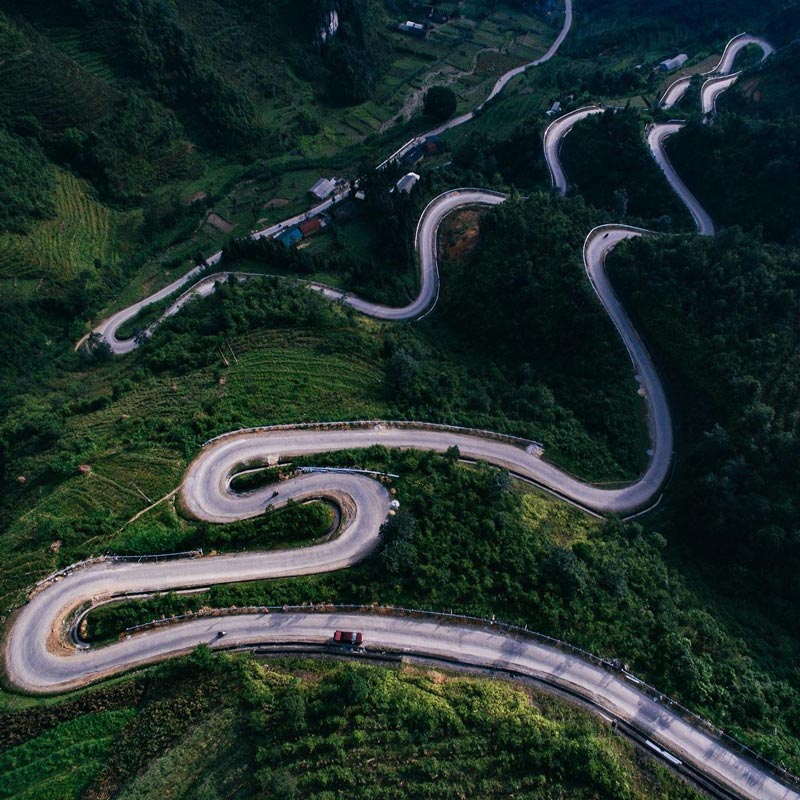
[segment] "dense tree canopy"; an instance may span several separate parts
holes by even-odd
[[[562,161],[574,191],[579,193],[590,203],[607,212],[607,218],[616,222],[633,222],[642,221],[665,230],[689,228],[692,224],[687,211],[666,181],[646,145],[643,134],[643,122],[634,110],[614,111],[609,109],[603,114],[589,117],[578,123],[565,140],[561,152]]]
[[[25,231],[32,221],[48,217],[55,211],[51,194],[55,186],[54,171],[48,164],[41,150],[36,143],[16,136],[0,128],[0,231]]]
[[[645,324],[646,333],[681,381],[675,391],[687,397],[685,454],[680,461],[682,478],[672,500],[679,510],[676,529],[722,566],[729,586],[740,592],[766,593],[775,601],[796,604],[800,598],[797,576],[800,565],[800,516],[796,488],[800,480],[800,444],[797,427],[797,408],[800,403],[800,353],[798,349],[800,286],[797,273],[797,252],[761,244],[758,239],[733,228],[713,238],[669,242],[643,238],[629,243],[613,255],[611,263],[620,287]]]
[[[432,86],[425,94],[423,104],[424,113],[436,122],[444,121],[452,117],[456,110],[457,104],[457,98],[453,90],[445,86]]]
[[[738,225],[748,230],[760,229],[765,240],[800,246],[800,196],[796,188],[800,185],[800,101],[796,88],[800,73],[800,46],[795,45],[763,67],[750,70],[728,96],[723,95],[718,104],[719,112],[711,126],[696,121],[670,140],[668,146],[670,157],[716,222],[722,225]]]

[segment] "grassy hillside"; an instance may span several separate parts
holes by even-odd
[[[338,798],[357,794],[362,797],[455,796],[507,797],[510,792],[533,800],[566,793],[573,798],[651,798],[687,800],[698,796],[651,757],[641,752],[585,712],[537,690],[494,681],[412,667],[384,668],[294,659],[261,665],[247,658],[222,657],[213,662],[200,651],[182,662],[60,704],[4,715],[4,748],[0,753],[1,797],[122,798],[126,800],[277,797]]]
[[[0,235],[0,277],[7,279],[14,277],[44,279],[69,280],[88,270],[94,274],[96,263],[113,264],[119,256],[116,226],[120,216],[93,198],[91,190],[86,184],[67,172],[59,171],[54,174],[52,196],[52,218],[32,224],[26,234],[8,233]]]

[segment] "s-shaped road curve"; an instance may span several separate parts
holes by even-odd
[[[139,346],[133,338],[123,339],[117,338],[117,330],[146,306],[164,299],[183,289],[182,293],[160,318],[145,329],[144,334],[149,337],[162,320],[178,312],[182,306],[194,298],[205,296],[213,292],[215,283],[229,273],[219,273],[208,276],[196,283],[190,283],[204,271],[204,267],[198,266],[152,295],[116,313],[98,325],[93,332],[100,335],[110,346],[114,354],[121,355],[129,353]],[[573,0],[565,0],[565,15],[563,25],[556,38],[543,56],[527,64],[511,69],[498,78],[489,95],[476,109],[446,122],[422,135],[412,138],[379,164],[378,169],[399,158],[415,145],[430,136],[439,134],[470,121],[491,100],[498,95],[511,80],[528,69],[549,61],[558,51],[571,29],[573,18]],[[309,210],[254,233],[251,238],[271,238],[286,228],[306,220],[323,212],[347,195],[341,192]],[[353,307],[366,313],[386,319],[398,320],[412,318],[418,315],[415,310],[422,302],[436,298],[425,297],[423,292],[404,317],[401,309],[388,310],[357,299],[349,301]],[[312,288],[317,288],[333,299],[340,299],[343,293],[330,288],[311,283]],[[206,265],[213,266],[219,263],[223,254],[219,251],[206,259]]]
[[[331,496],[349,510],[342,534],[335,541],[316,547],[272,553],[254,553],[167,564],[97,564],[49,584],[16,613],[5,643],[6,674],[17,686],[31,692],[62,691],[135,666],[187,651],[203,641],[215,646],[217,624],[207,618],[136,636],[111,646],[79,653],[63,647],[62,624],[72,611],[86,604],[130,592],[152,591],[341,569],[365,557],[377,543],[377,530],[389,510],[389,496],[381,485],[361,475],[306,475],[281,485],[281,500]],[[251,457],[271,458],[379,444],[440,450],[456,445],[465,457],[482,459],[513,470],[586,507],[602,511],[626,512],[650,501],[665,478],[671,456],[672,430],[664,392],[648,355],[606,279],[602,261],[617,242],[644,232],[622,226],[605,226],[590,232],[583,251],[589,279],[625,341],[647,398],[654,452],[646,473],[634,484],[619,490],[603,490],[575,480],[510,443],[466,433],[392,425],[365,424],[349,431],[327,425],[313,430],[292,427],[229,435],[210,444],[188,469],[180,492],[184,505],[197,517],[222,522],[254,515],[274,501],[268,489],[242,497],[233,496],[228,489],[231,471]],[[684,721],[680,716],[645,696],[627,681],[575,656],[545,645],[494,632],[388,616],[294,614],[257,617],[250,615],[227,615],[228,644],[328,641],[332,628],[361,628],[373,646],[456,660],[468,664],[499,667],[543,679],[587,697],[742,796],[757,798],[787,798],[799,796],[764,770],[724,747],[714,735]],[[454,190],[433,201],[421,220],[416,237],[422,265],[421,297],[404,309],[387,309],[336,293],[332,294],[366,313],[390,319],[406,319],[418,315],[436,299],[436,232],[443,216],[464,205],[501,203],[504,196],[479,190]]]
[[[737,55],[746,47],[750,45],[757,45],[762,51],[762,62],[774,52],[772,45],[764,39],[746,33],[742,33],[732,38],[727,44],[719,61],[715,67],[701,75],[708,78],[701,88],[701,106],[704,114],[712,113],[716,97],[736,81],[740,73],[735,73],[735,77],[731,74]],[[661,108],[669,109],[678,103],[687,90],[694,76],[688,75],[679,78],[672,83],[664,93],[660,101]],[[720,80],[727,76],[731,81],[720,84]]]
[[[699,233],[707,236],[714,235],[716,229],[713,220],[695,197],[675,170],[666,153],[665,140],[684,128],[684,123],[677,121],[650,125],[647,136],[647,142],[653,156],[673,189],[690,212]],[[701,87],[701,109],[707,115],[714,113],[717,97],[737,81],[741,73],[730,74],[738,54],[748,45],[757,45],[762,51],[762,62],[775,51],[771,44],[762,38],[743,33],[732,38],[727,44],[718,64],[710,71],[702,74],[710,76]],[[547,128],[544,135],[544,148],[553,186],[562,196],[569,189],[569,181],[560,159],[560,148],[564,138],[578,122],[594,114],[603,113],[606,109],[601,106],[588,106],[568,113],[554,120]],[[660,106],[666,110],[676,104],[688,88],[693,76],[689,75],[678,79],[667,89],[661,100]]]

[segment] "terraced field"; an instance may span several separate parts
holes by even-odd
[[[116,229],[118,215],[92,198],[88,185],[66,172],[58,171],[55,199],[56,218],[36,224],[28,234],[0,234],[0,277],[41,278],[68,279],[93,266],[96,259],[104,263],[113,262],[117,254]]]
[[[82,45],[80,31],[76,28],[51,28],[45,34],[55,46],[69,58],[97,78],[112,86],[117,83],[118,77],[101,52],[84,49]]]
[[[111,746],[115,743],[124,727],[136,713],[133,708],[89,714],[76,718],[0,754],[0,798],[13,798],[17,800],[39,800],[46,797],[79,798],[106,763]]]
[[[85,66],[52,45],[48,39],[32,30],[25,30],[25,36],[4,37],[0,45],[0,104],[9,118],[27,115],[35,115],[48,131],[62,131],[70,127],[93,126],[112,115],[115,102],[121,95],[96,75],[99,69],[88,54],[81,56]]]

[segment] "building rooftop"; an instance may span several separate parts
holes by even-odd
[[[397,191],[409,193],[416,183],[420,180],[420,176],[416,173],[410,172],[399,179],[396,184]]]
[[[323,200],[329,197],[335,191],[335,184],[333,180],[325,178],[321,178],[310,188],[309,192],[318,198]]]

